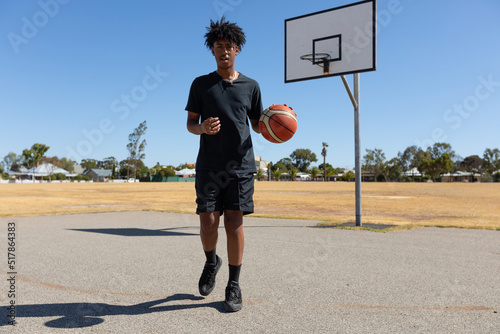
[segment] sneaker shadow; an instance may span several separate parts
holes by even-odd
[[[195,296],[191,294],[176,294],[166,298],[148,302],[128,306],[114,305],[103,303],[70,303],[48,304],[18,305],[16,309],[16,321],[19,322],[21,318],[40,317],[60,317],[46,322],[45,326],[52,328],[77,328],[88,327],[98,325],[104,322],[103,316],[127,315],[130,316],[162,312],[200,308],[213,308],[221,313],[225,313],[223,302],[219,301],[206,303],[180,304],[160,305],[177,301],[200,301],[206,299],[199,296]],[[1,326],[9,324],[2,321]]]

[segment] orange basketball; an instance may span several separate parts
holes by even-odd
[[[297,127],[297,116],[293,110],[285,104],[283,105],[276,105],[274,104],[262,112],[259,122],[259,127],[263,136],[269,141],[275,143],[282,143],[287,141],[292,138],[296,131]]]

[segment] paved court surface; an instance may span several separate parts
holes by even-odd
[[[20,218],[1,218],[0,243],[0,267],[4,273],[0,286],[2,307],[0,327],[1,332],[15,329],[7,324],[9,277],[7,273],[7,223],[16,223],[16,272],[15,279],[16,333],[73,332],[130,333],[500,333],[500,231],[427,228],[397,232],[381,233],[312,227],[316,223],[310,221],[245,218],[246,245],[241,277],[244,306],[242,311],[232,314],[225,313],[222,302],[228,274],[224,230],[220,230],[218,252],[224,261],[215,290],[206,299],[198,294],[197,283],[203,267],[204,257],[199,239],[197,216],[154,212],[127,212]]]

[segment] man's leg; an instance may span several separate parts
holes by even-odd
[[[199,214],[200,220],[200,236],[204,251],[208,252],[214,250],[216,247],[218,239],[218,229],[219,225],[220,213],[218,212],[202,212]]]
[[[227,245],[229,268],[229,281],[226,288],[225,309],[229,312],[233,312],[241,310],[242,306],[242,302],[241,291],[239,285],[239,277],[243,254],[244,245],[243,222],[243,212],[234,210],[224,210],[224,222],[227,239]]]
[[[212,292],[215,286],[215,277],[221,266],[222,260],[216,254],[216,247],[218,239],[218,232],[220,213],[218,212],[199,212],[200,220],[200,236],[207,260],[205,264],[204,269],[199,281],[199,291],[201,295],[207,296]]]
[[[243,219],[243,212],[234,210],[225,210],[224,215],[224,222],[227,239],[227,248],[229,265],[236,266],[241,266],[242,261],[244,246]]]

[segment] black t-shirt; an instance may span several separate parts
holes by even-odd
[[[210,117],[219,117],[221,128],[217,134],[213,135],[201,134],[200,139],[200,146],[196,163],[196,170],[225,171],[229,173],[255,173],[256,169],[248,118],[258,120],[262,112],[262,103],[259,85],[256,81],[240,73],[238,78],[232,83],[227,82],[216,72],[196,78],[192,83],[186,108],[187,111],[194,112],[201,115],[201,122]]]

